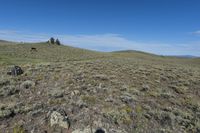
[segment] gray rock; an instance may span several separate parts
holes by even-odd
[[[95,133],[105,133],[104,129],[101,128],[97,128],[99,129],[96,129]]]
[[[83,102],[82,100],[78,100],[76,104],[77,106],[78,104],[79,108],[85,108],[83,107],[87,108],[88,107],[87,103]]]
[[[125,94],[121,96],[120,97],[122,101],[122,102],[129,103],[133,101],[133,100],[132,96],[128,95],[129,94]]]
[[[93,77],[94,79],[107,80],[109,79],[107,75],[101,74],[97,74],[99,75],[94,75]]]
[[[36,117],[45,111],[42,109],[37,109],[39,110],[35,110],[30,113],[31,116]]]
[[[64,92],[63,91],[58,89],[53,89],[55,90],[52,90],[48,92],[49,94],[48,93],[49,97],[56,98],[61,98],[65,95],[63,95]]]
[[[129,86],[123,85],[120,89],[120,91],[127,91],[128,87]]]
[[[75,90],[71,92],[71,95],[72,97],[76,95],[80,95],[80,91],[79,90]]]
[[[54,111],[51,113],[50,120],[50,124],[51,126],[58,125],[58,126],[63,128],[68,129],[70,128],[70,124],[69,120],[67,116],[60,113],[56,111]]]
[[[106,98],[105,101],[106,102],[113,102],[115,100],[111,97],[113,96],[110,96]]]
[[[14,68],[13,66],[9,72],[7,72],[8,75],[17,76],[23,74],[23,69],[22,71],[21,67],[17,66],[14,66]]]
[[[143,85],[141,91],[148,91],[150,89],[149,85]]]
[[[37,116],[44,112],[45,112],[44,107],[44,105],[40,103],[35,103],[32,107],[32,112],[30,112],[31,116]]]

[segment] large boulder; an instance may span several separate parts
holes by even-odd
[[[15,67],[12,67],[10,71],[6,73],[9,75],[11,75],[15,76],[23,74],[23,69],[22,71],[21,67],[17,66],[13,66]]]
[[[69,119],[67,115],[59,112],[57,111],[53,111],[50,116],[50,124],[51,126],[58,125],[58,126],[63,128],[68,129],[70,128],[70,123]]]
[[[102,128],[98,128],[95,132],[96,133],[105,133],[105,132]]]

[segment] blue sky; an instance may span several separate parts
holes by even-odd
[[[63,43],[78,47],[102,51],[108,51],[129,49],[138,50],[165,55],[193,55],[200,56],[200,1],[198,0],[17,0],[1,0],[0,9],[0,39],[3,39],[17,41],[25,41],[34,42],[47,40],[50,36],[58,37]]]

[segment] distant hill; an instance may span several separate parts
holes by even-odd
[[[92,59],[97,58],[102,58],[108,55],[104,54],[103,54],[100,52],[92,51],[84,49],[77,48],[63,45],[59,46],[58,45],[50,44],[45,42],[39,43],[16,43],[1,41],[0,44],[0,57],[5,59],[3,60],[7,63],[9,63],[14,62],[12,63],[23,62],[42,62],[57,61],[55,62],[61,61],[80,60]],[[33,51],[30,49],[34,48],[37,49]],[[17,45],[12,45],[15,44]],[[0,61],[1,63],[1,58]]]
[[[3,42],[1,43],[6,42],[8,42],[4,40],[0,40],[0,42]]]
[[[8,41],[4,40],[0,40],[0,45],[10,45],[8,44],[12,45],[10,44],[14,45],[12,44],[17,44],[17,42]]]
[[[15,42],[5,40],[1,40],[0,38],[0,43],[17,43]]]

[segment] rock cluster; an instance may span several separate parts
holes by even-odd
[[[14,66],[14,68],[13,66],[9,72],[7,72],[8,75],[12,75],[15,76],[23,74],[23,72],[22,68],[18,66]]]

